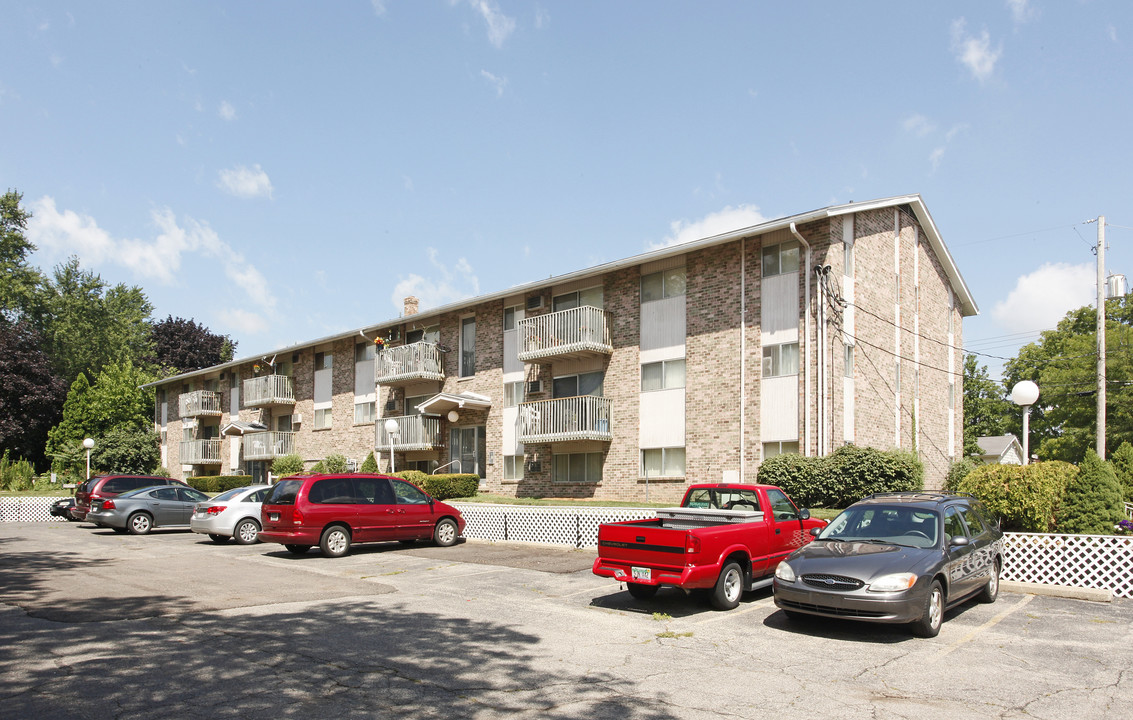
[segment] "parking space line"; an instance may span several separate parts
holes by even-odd
[[[602,585],[584,589],[569,593],[552,596],[558,598],[564,598],[586,593],[599,592],[603,590],[608,590],[611,586],[608,582]]]
[[[1036,596],[1027,594],[1018,603],[1002,611],[982,625],[976,628],[960,639],[938,653],[935,658],[939,659],[949,654],[970,641],[978,635],[986,631],[1004,619],[1029,603]]]
[[[701,625],[721,620],[733,618],[757,610],[764,609],[774,604],[773,599],[769,598],[764,600],[752,603],[743,608],[715,614],[705,619],[697,621],[690,624],[697,625]]]

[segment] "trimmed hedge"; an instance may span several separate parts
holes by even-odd
[[[912,452],[899,450],[881,451],[873,448],[844,445],[827,457],[806,457],[795,454],[780,455],[764,461],[757,472],[757,481],[764,484],[777,485],[785,490],[800,507],[843,508],[873,493],[923,490],[924,466]]]
[[[192,487],[203,492],[217,493],[253,484],[253,477],[249,475],[231,475],[227,476],[200,476],[187,478],[186,483]]]
[[[416,470],[393,472],[394,477],[400,477],[419,486],[435,499],[444,500],[455,498],[473,497],[477,494],[480,481],[479,475],[471,474],[444,474],[430,475]]]
[[[1066,487],[1078,475],[1078,467],[1062,461],[1045,461],[1024,466],[991,464],[976,467],[957,484],[956,491],[971,494],[981,501],[988,511],[1001,519],[1003,530],[1035,532],[1051,532],[1055,529],[1056,518]]]

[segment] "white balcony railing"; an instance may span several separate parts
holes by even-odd
[[[206,439],[202,440],[181,441],[180,446],[180,460],[182,464],[193,465],[209,465],[221,463],[221,441],[217,439]]]
[[[268,431],[245,435],[242,439],[242,449],[245,460],[270,460],[295,453],[295,432],[286,432]]]
[[[590,305],[523,319],[519,324],[519,349],[518,356],[521,361],[528,362],[551,356],[598,354],[611,354],[613,350],[611,335],[606,311]]]
[[[375,363],[375,380],[377,384],[389,385],[421,380],[444,381],[443,364],[438,344],[427,342],[418,342],[401,346],[383,349],[377,355]]]
[[[184,418],[203,416],[220,416],[222,413],[219,393],[213,391],[199,390],[180,394],[178,400],[180,416]]]
[[[295,400],[292,381],[289,376],[274,374],[245,380],[243,385],[244,397],[244,405],[247,407],[294,404]]]
[[[585,440],[612,441],[611,417],[613,404],[609,398],[588,395],[522,403],[519,406],[520,428],[518,441],[528,443]]]
[[[390,445],[390,436],[383,426],[387,420],[392,419],[398,423],[398,431],[393,438],[393,447],[395,451],[425,450],[431,450],[441,446],[440,425],[440,418],[420,415],[414,415],[379,419],[377,423],[376,449],[389,451]]]

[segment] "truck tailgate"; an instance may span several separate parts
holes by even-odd
[[[604,524],[599,527],[598,540],[598,553],[600,558],[637,565],[679,567],[683,565],[688,535],[687,531],[662,527],[659,519]]]

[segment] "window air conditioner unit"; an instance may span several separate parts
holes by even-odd
[[[302,414],[297,413],[292,415],[292,424],[301,424],[303,419]]]
[[[535,310],[543,308],[543,299],[542,295],[528,297],[526,301],[526,310]]]
[[[526,393],[542,393],[543,391],[542,380],[536,380],[527,382],[526,389]]]

